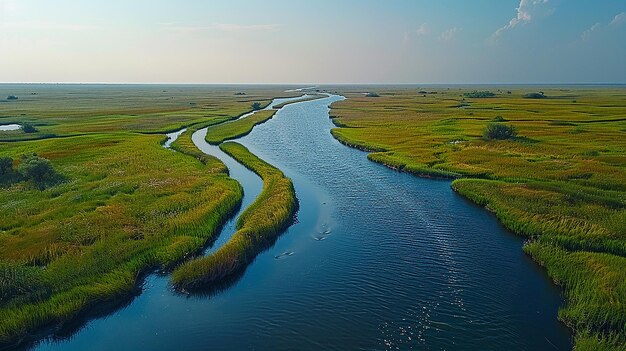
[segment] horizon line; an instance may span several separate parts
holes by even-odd
[[[517,83],[508,82],[504,83],[497,83],[493,82],[487,83],[470,83],[466,82],[462,83],[431,83],[426,82],[406,83],[384,83],[380,82],[360,83],[260,83],[251,82],[245,83],[226,83],[222,82],[202,83],[174,82],[0,82],[0,85],[193,85],[200,86],[205,85],[222,86],[226,85],[237,86],[251,86],[255,85],[264,86],[304,86],[311,88],[321,86],[354,86],[358,85],[373,86],[405,86],[428,85],[448,85],[452,86],[475,85],[524,86],[540,86],[549,86],[578,85],[582,86],[603,85],[626,85],[626,82],[565,82],[549,83],[545,82]]]

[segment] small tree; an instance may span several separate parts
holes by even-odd
[[[253,102],[251,106],[252,110],[260,110],[261,108],[261,103],[259,102]]]
[[[379,94],[378,94],[374,92],[370,92],[366,94],[366,97],[379,97]]]
[[[26,133],[34,133],[38,131],[32,124],[28,123],[24,123],[22,126],[23,131]]]
[[[485,139],[492,140],[502,140],[514,138],[516,135],[516,131],[513,126],[500,123],[489,123],[485,129],[484,134]]]

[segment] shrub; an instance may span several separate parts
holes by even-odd
[[[370,92],[366,94],[366,97],[379,97],[380,95],[374,92]]]
[[[38,131],[32,124],[28,123],[24,123],[22,126],[23,131],[26,133],[34,133]]]
[[[0,157],[0,176],[5,175],[11,174],[13,171],[13,159],[10,157]]]
[[[507,121],[506,119],[501,116],[499,116],[499,115],[495,117],[494,120],[496,122],[503,122]]]
[[[38,185],[41,186],[54,181],[58,178],[58,174],[57,174],[49,160],[33,155],[28,156],[24,156],[22,162],[17,169],[25,180],[31,180]]]
[[[542,92],[534,92],[532,93],[528,93],[523,96],[524,98],[533,99],[539,99],[546,98],[545,94]]]
[[[515,137],[516,133],[514,126],[497,123],[491,123],[487,125],[487,126],[484,132],[485,139],[492,140],[500,140],[509,139]]]
[[[496,95],[495,93],[488,91],[475,91],[471,92],[462,94],[466,97],[471,98],[486,98],[495,97]]]
[[[263,107],[261,107],[261,103],[259,102],[254,102],[251,106],[252,110],[259,110]]]
[[[7,100],[18,100],[18,97],[14,95],[9,95],[7,98]]]

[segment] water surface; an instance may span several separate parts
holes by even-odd
[[[13,131],[21,129],[21,125],[17,124],[6,124],[4,125],[0,125],[0,131]]]
[[[278,167],[293,179],[300,203],[298,222],[287,230],[272,248],[261,254],[236,282],[210,296],[181,296],[168,289],[168,277],[153,275],[148,277],[142,294],[126,307],[104,318],[94,320],[69,340],[42,342],[37,350],[295,350],[571,350],[570,332],[555,319],[561,300],[559,291],[536,264],[522,253],[522,240],[505,230],[491,214],[454,193],[448,181],[422,179],[393,171],[367,160],[365,153],[341,145],[331,137],[327,104],[342,98],[334,96],[329,98],[292,104],[281,109],[272,120],[256,127],[252,133],[239,140],[257,155]],[[259,179],[233,160],[223,158],[233,176],[243,182],[246,204],[253,200],[261,186]],[[204,143],[201,129],[193,137],[194,143],[207,152],[215,152],[216,147]],[[230,221],[221,237],[228,238]]]

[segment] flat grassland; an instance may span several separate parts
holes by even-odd
[[[0,157],[12,157],[15,167],[21,163],[21,156],[34,153],[50,161],[55,170],[63,176],[64,181],[42,189],[27,181],[16,182],[0,181],[0,344],[15,341],[32,332],[73,318],[95,304],[128,298],[143,274],[157,267],[167,269],[202,249],[241,201],[241,186],[228,177],[225,166],[215,157],[196,155],[186,139],[176,146],[201,160],[162,147],[163,133],[186,127],[193,128],[227,121],[249,111],[253,102],[269,103],[273,97],[298,94],[286,94],[280,88],[189,86],[102,86],[0,85],[0,96],[17,95],[20,100],[0,102],[0,124],[31,123],[38,131],[29,134],[22,131],[0,132]],[[234,94],[244,88],[246,95]]]
[[[451,184],[456,191],[492,211],[511,230],[528,238],[524,250],[546,269],[555,282],[564,288],[566,302],[558,317],[576,331],[577,350],[623,350],[626,343],[626,87],[479,87],[494,93],[495,97],[477,97],[491,94],[472,94],[475,87],[379,87],[356,88],[334,87],[349,99],[332,104],[331,117],[338,127],[331,132],[340,142],[371,152],[367,158],[393,168],[421,176],[459,178]],[[489,122],[515,127],[518,136],[504,140],[490,140],[482,134]],[[542,90],[546,97],[529,98],[524,95]],[[373,88],[380,97],[366,96]]]

